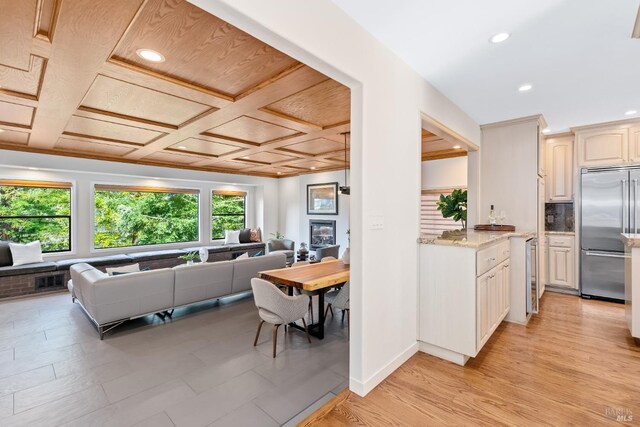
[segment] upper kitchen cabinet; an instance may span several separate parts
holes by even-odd
[[[538,149],[537,161],[538,169],[538,175],[541,177],[545,177],[548,172],[548,167],[546,151],[545,137],[543,133],[543,129],[547,128],[547,124],[543,116],[538,116],[538,144],[537,142]]]
[[[578,155],[578,167],[584,167],[601,166],[623,164],[629,162],[629,127],[622,125],[616,125],[614,126],[606,126],[595,128],[576,129],[576,135]]]
[[[546,196],[547,202],[563,202],[572,201],[573,187],[573,135],[566,135],[564,136],[556,136],[547,138],[546,141]]]
[[[635,163],[640,163],[640,125],[637,125],[629,128],[629,161]]]

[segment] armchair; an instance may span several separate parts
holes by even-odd
[[[282,253],[286,255],[287,259],[287,265],[291,265],[294,261],[295,257],[295,242],[291,240],[287,239],[270,239],[267,243],[267,249],[269,253]]]

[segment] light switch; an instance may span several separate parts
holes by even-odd
[[[384,217],[381,215],[370,215],[369,218],[369,228],[372,230],[379,230],[384,228]]]

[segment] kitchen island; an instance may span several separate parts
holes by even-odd
[[[625,311],[625,316],[629,330],[636,343],[640,345],[640,234],[622,234],[621,236],[625,249],[624,281]]]
[[[477,231],[469,230],[465,232],[446,232],[439,236],[422,235],[419,239],[420,251],[419,324],[419,350],[462,365],[471,357],[476,356],[504,318],[526,325],[526,260],[524,241],[533,237],[535,233]],[[513,307],[517,315],[509,316]]]

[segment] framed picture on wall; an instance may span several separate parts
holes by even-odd
[[[307,185],[307,215],[338,215],[338,182],[331,182],[333,183],[313,184]]]

